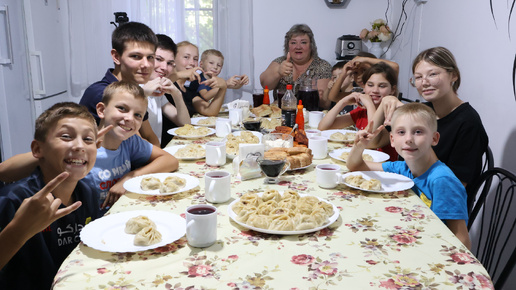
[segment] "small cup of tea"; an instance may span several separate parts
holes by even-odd
[[[322,188],[330,189],[335,188],[338,184],[342,182],[341,166],[334,164],[320,164],[316,166],[316,183]]]
[[[290,164],[287,159],[274,160],[262,158],[259,158],[257,161],[262,171],[267,176],[264,182],[267,184],[275,184],[279,182],[279,177],[284,173],[290,168]]]
[[[186,211],[186,235],[188,244],[193,247],[205,248],[214,244],[217,238],[217,208],[211,205],[205,204],[199,204],[188,207]]]

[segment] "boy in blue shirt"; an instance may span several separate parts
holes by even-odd
[[[10,231],[11,239],[18,240],[18,251],[0,272],[0,289],[49,289],[60,265],[80,241],[79,232],[86,224],[100,216],[98,199],[92,187],[83,179],[95,164],[97,151],[97,127],[94,119],[85,107],[70,102],[56,104],[43,113],[36,121],[35,137],[31,145],[32,154],[37,160],[37,167],[30,176],[0,189],[0,231]],[[41,231],[44,226],[25,218],[20,223],[19,216],[23,212],[22,202],[26,200],[39,201],[41,207],[33,215],[40,214],[39,210],[44,211],[51,201],[56,220],[50,223],[53,218],[47,221],[50,225]],[[48,187],[53,187],[51,195],[41,195],[48,192]],[[66,211],[67,215],[61,216],[60,211]],[[17,250],[13,247],[8,256]],[[20,212],[15,216],[19,208]]]
[[[178,169],[178,162],[176,158],[158,147],[149,143],[136,134],[140,128],[147,108],[147,98],[142,88],[136,84],[122,81],[109,84],[104,91],[102,101],[96,105],[97,113],[100,119],[99,130],[112,126],[113,128],[106,133],[97,152],[97,159],[94,167],[86,178],[90,181],[97,191],[103,209],[110,206],[120,198],[126,191],[123,186],[124,182],[134,177],[146,174],[160,172],[170,172]]]
[[[399,155],[403,157],[404,161],[387,162],[383,163],[364,161],[362,155],[364,150],[372,139],[382,130],[383,126],[378,127],[373,133],[371,129],[361,131],[357,134],[354,145],[347,161],[347,167],[352,171],[383,171],[396,173],[412,178],[415,184],[414,190],[423,201],[447,226],[469,250],[471,244],[467,228],[468,213],[467,208],[467,196],[464,186],[447,166],[439,161],[432,148],[439,142],[439,134],[437,130],[437,119],[433,110],[424,104],[412,103],[397,108],[392,117],[392,129],[390,135],[391,144],[396,150]],[[371,122],[368,128],[373,128]]]

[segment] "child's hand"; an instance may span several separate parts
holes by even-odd
[[[249,77],[246,75],[244,74],[240,76],[240,82],[241,86],[248,85],[249,83]]]
[[[104,202],[101,206],[102,209],[112,206],[120,197],[126,193],[126,191],[123,186],[123,181],[119,179],[119,182],[115,183],[110,189]]]
[[[182,71],[176,73],[178,78],[180,79],[184,79],[189,81],[193,81],[198,80],[196,81],[201,82],[201,78],[199,73],[196,71],[200,71],[203,72],[203,70],[199,67],[195,67],[190,69]]]
[[[327,88],[329,90],[331,90],[335,82],[332,78],[328,83]]]
[[[381,104],[380,105],[379,110],[383,110],[384,116],[385,118],[384,125],[391,125],[391,121],[392,117],[393,114],[396,109],[397,108],[403,105],[404,104],[400,102],[397,97],[393,96],[385,96],[382,100]]]
[[[114,126],[113,125],[109,125],[101,129],[97,132],[97,139],[96,143],[97,149],[101,147],[102,143],[104,138],[103,138],[105,134],[111,130]]]
[[[31,197],[24,199],[20,207],[17,211],[13,219],[19,226],[23,228],[23,232],[30,236],[40,232],[43,230],[56,220],[72,212],[81,206],[82,202],[78,201],[65,208],[59,208],[61,201],[59,198],[54,198],[51,192],[69,176],[69,173],[63,172],[49,182],[38,192]]]
[[[240,85],[240,80],[236,78],[240,77],[238,75],[234,75],[226,81],[227,87],[227,88],[234,89],[238,89],[242,86],[238,86]]]
[[[376,130],[373,131],[374,121],[370,121],[368,126],[365,130],[361,130],[356,134],[355,139],[355,146],[359,147],[366,148],[371,140],[372,140],[384,129],[384,125],[379,126]]]
[[[156,96],[161,96],[165,93],[162,90],[161,79],[163,78],[156,78],[152,80],[147,82],[143,87],[145,95],[147,96],[151,96],[158,97]]]
[[[293,63],[291,62],[290,57],[290,53],[287,53],[286,60],[284,61],[280,64],[278,73],[279,73],[281,77],[285,77],[292,73],[294,69]]]
[[[171,80],[167,78],[163,77],[164,78],[161,78],[160,88],[163,93],[172,94],[172,92],[175,90],[173,89],[177,89]]]
[[[227,85],[225,80],[219,77],[213,76],[213,77],[205,81],[201,82],[201,84],[203,84],[212,88],[227,88]]]

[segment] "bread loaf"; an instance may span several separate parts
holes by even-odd
[[[271,160],[280,160],[285,158],[289,161],[290,165],[290,169],[295,169],[308,166],[312,163],[312,153],[311,149],[304,147],[294,147],[290,148],[272,148],[264,153],[264,158]]]
[[[263,104],[258,107],[251,109],[251,110],[256,117],[260,117],[269,116],[272,112],[272,111],[269,105]]]

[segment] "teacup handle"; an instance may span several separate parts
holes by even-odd
[[[289,168],[290,170],[290,163],[287,159],[286,161],[283,169],[278,176],[278,177],[285,173]]]
[[[231,122],[230,120],[230,122],[226,122],[224,123],[227,128],[227,129],[230,134],[232,130],[231,129],[231,125],[232,127]]]
[[[336,174],[337,176],[337,186],[338,184],[342,184],[344,183],[343,174],[337,172]]]

